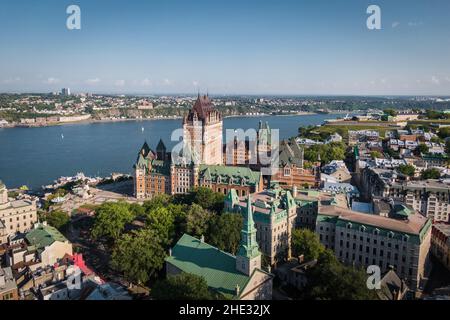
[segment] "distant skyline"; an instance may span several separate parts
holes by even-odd
[[[15,0],[2,3],[0,11],[0,92],[52,92],[68,86],[72,92],[123,94],[166,94],[208,92],[212,95],[311,95],[450,96],[450,0],[395,0],[348,0],[344,1],[306,0],[167,0],[163,1],[111,0]],[[367,8],[371,3],[381,7],[382,30],[368,30],[366,26]],[[67,30],[66,25],[66,8],[73,4],[81,6],[81,30]]]

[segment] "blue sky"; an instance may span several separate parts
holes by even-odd
[[[0,0],[0,92],[51,92],[67,86],[74,91],[113,93],[196,93],[198,89],[213,94],[329,94],[380,95],[450,95],[450,1],[446,0],[348,0],[342,1],[324,0],[79,0]],[[366,26],[366,9],[371,3],[381,6],[382,30],[368,30]],[[82,29],[69,31],[66,27],[66,8],[72,4],[80,5]]]

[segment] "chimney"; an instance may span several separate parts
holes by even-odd
[[[298,255],[298,260],[299,264],[302,264],[304,261],[304,255],[300,255],[299,257]]]
[[[172,254],[172,248],[169,248],[169,255],[171,258]]]
[[[235,290],[235,295],[238,296],[239,296],[240,293],[240,289],[239,285],[236,285]]]
[[[293,196],[294,198],[297,197],[298,192],[297,188],[298,187],[294,185],[293,190]]]
[[[202,243],[206,242],[205,241],[204,235],[202,235],[200,241]]]
[[[1,270],[0,277],[0,288],[4,287],[6,283],[5,274],[4,275],[3,270],[0,269]]]

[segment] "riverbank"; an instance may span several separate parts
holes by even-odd
[[[20,124],[6,125],[0,126],[0,129],[21,128],[38,128],[60,126],[79,124],[109,123],[124,122],[132,121],[137,122],[149,121],[164,120],[180,120],[184,117],[178,116],[169,116],[167,117],[139,118],[112,119],[93,119],[76,121],[60,122],[45,123],[33,124]],[[296,112],[298,113],[278,114],[248,114],[232,115],[224,116],[224,119],[231,118],[244,118],[267,117],[280,117],[299,116],[316,115],[319,113],[311,112]]]

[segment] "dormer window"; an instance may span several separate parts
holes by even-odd
[[[377,227],[375,230],[374,228],[373,234],[378,236],[380,231]]]
[[[360,232],[365,232],[366,231],[366,227],[365,226],[361,226],[360,228]]]
[[[405,241],[405,242],[409,240],[409,235],[405,234],[403,237],[403,241]]]
[[[352,227],[352,223],[348,222],[350,223],[347,223],[347,229],[351,229]]]
[[[290,176],[291,174],[291,169],[289,167],[285,167],[284,170],[284,176]]]
[[[394,236],[394,234],[391,230],[388,234],[388,238],[392,239]]]

